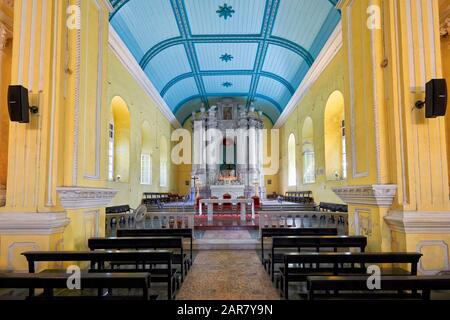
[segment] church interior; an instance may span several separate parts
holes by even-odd
[[[450,300],[450,116],[447,109],[447,85],[450,81],[450,0],[4,0],[0,0],[0,300],[55,300],[76,299],[197,300]]]

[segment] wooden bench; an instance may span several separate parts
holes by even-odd
[[[33,251],[21,253],[27,258],[29,273],[35,273],[35,262],[90,262],[90,272],[123,272],[125,270],[118,270],[114,268],[106,268],[106,263],[123,262],[127,262],[131,264],[142,264],[142,268],[133,272],[149,272],[152,276],[152,281],[159,282],[166,282],[168,286],[168,300],[172,299],[175,295],[176,271],[172,268],[173,260],[173,254],[169,251],[100,251]],[[154,278],[154,270],[145,268],[146,265],[157,264],[155,263],[168,265],[165,271],[165,275],[158,274]],[[134,271],[132,270],[126,270],[126,274]],[[48,270],[44,270],[42,273],[48,272]],[[31,296],[33,289],[30,289]]]
[[[318,207],[319,209],[319,211],[330,212],[344,212],[342,213],[348,212],[348,205],[342,204],[331,203],[321,202]]]
[[[148,205],[152,205],[157,204],[162,202],[163,203],[170,202],[170,197],[169,193],[157,193],[151,192],[153,193],[143,193],[142,200],[142,204]]]
[[[125,222],[126,216],[130,221],[133,217],[133,209],[128,205],[121,205],[117,206],[107,207],[105,213],[106,211],[106,224],[116,224],[117,222],[117,217],[120,217],[120,222]]]
[[[360,252],[364,252],[367,245],[367,238],[363,236],[300,236],[302,237],[294,236],[289,236],[287,237],[273,237],[271,254],[269,254],[269,263],[270,267],[269,272],[272,276],[272,281],[275,281],[275,264],[280,264],[284,263],[284,258],[285,254],[276,254],[275,250],[284,249],[292,249],[296,248],[299,253],[301,249],[315,249],[318,253],[321,249],[328,248],[332,248],[335,253],[340,249],[344,248],[348,249],[353,248],[359,249]]]
[[[154,250],[158,249],[174,251],[173,254],[173,265],[180,265],[181,280],[183,281],[188,260],[184,252],[183,245],[183,237],[144,237],[140,238],[132,237],[111,237],[109,238],[92,238],[88,240],[88,246],[90,250],[112,250],[110,249],[119,250],[129,249],[142,250]],[[112,266],[130,265],[129,261],[117,261],[112,263]],[[159,272],[159,270],[155,268],[154,272]],[[158,262],[154,262],[153,265],[159,264]],[[155,281],[157,281],[158,277],[154,277]]]
[[[383,275],[417,275],[417,265],[422,255],[419,253],[372,253],[358,252],[354,253],[346,252],[329,252],[327,253],[289,253],[284,255],[284,265],[280,270],[280,291],[284,295],[285,299],[289,299],[289,283],[306,281],[307,276],[326,276],[347,275],[351,274],[358,275],[367,274],[367,268],[369,265],[390,264],[410,264],[410,271],[399,268],[381,268]]]
[[[181,237],[185,239],[190,239],[190,259],[188,259],[188,268],[192,267],[193,259],[193,229],[186,228],[184,229],[121,229],[117,230],[117,237]]]
[[[133,288],[138,289],[142,289],[142,295],[140,299],[149,300],[149,291],[151,279],[149,273],[120,273],[115,274],[107,273],[85,273],[83,272],[80,279],[81,289],[98,289],[98,296],[77,296],[76,299],[108,299],[113,298],[110,296],[103,296],[101,293],[101,288],[128,289]],[[64,272],[45,272],[47,273],[11,274],[0,274],[0,288],[21,289],[30,289],[30,298],[34,297],[34,289],[43,289],[44,291],[41,298],[46,299],[55,299],[54,293],[54,289],[67,289],[67,280],[70,275]],[[113,297],[116,299],[129,299],[132,297]],[[58,296],[58,298],[71,298],[69,297],[64,297]]]
[[[262,263],[267,270],[266,266],[269,261],[265,258],[264,247],[264,239],[267,238],[287,236],[336,236],[338,233],[337,228],[261,228],[261,253]]]
[[[431,291],[436,290],[450,290],[450,276],[381,276],[380,282],[381,286],[381,290],[369,290],[367,287],[368,274],[364,276],[313,276],[307,277],[308,300],[323,299],[379,299],[383,298],[388,299],[415,299],[419,298],[425,300],[431,300]],[[317,291],[328,291],[334,293],[320,294],[316,294]],[[421,291],[421,296],[414,293],[418,291]],[[404,291],[411,291],[411,294],[405,294]],[[348,291],[344,293],[338,291]]]
[[[296,203],[313,203],[314,201],[313,195],[312,191],[290,191],[285,193],[285,201]]]

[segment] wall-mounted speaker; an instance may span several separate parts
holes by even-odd
[[[18,85],[10,85],[8,91],[8,107],[9,111],[10,119],[13,122],[25,123],[29,123],[29,117],[30,109],[28,97],[28,89],[22,86]]]
[[[426,84],[426,98],[425,102],[426,110],[426,118],[435,118],[441,116],[445,116],[447,107],[447,85],[445,79],[433,79]]]

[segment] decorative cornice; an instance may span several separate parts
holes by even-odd
[[[0,207],[1,207],[5,206],[6,202],[6,188],[5,186],[0,184]]]
[[[450,212],[420,212],[416,211],[412,212],[404,211],[392,211],[384,218],[386,222],[392,230],[404,233],[450,233]]]
[[[343,43],[342,30],[342,22],[339,22],[334,31],[325,45],[317,58],[302,81],[301,84],[291,99],[275,124],[274,129],[280,128],[287,120],[291,114],[297,107],[310,88],[316,81],[337,54],[342,47]]]
[[[83,209],[104,207],[109,205],[118,192],[118,190],[98,188],[70,187],[58,187],[57,190],[61,204],[66,210],[77,209]]]
[[[70,222],[70,221],[65,212],[37,213],[26,213],[2,212],[0,215],[0,234],[25,234],[29,235],[38,234],[47,234],[62,233],[64,229]]]
[[[170,108],[163,99],[157,90],[151,82],[129,50],[123,42],[120,37],[114,29],[112,25],[110,25],[109,32],[109,45],[111,49],[137,82],[152,99],[163,114],[175,128],[181,128],[181,125],[174,115]]]
[[[450,34],[450,16],[445,19],[444,18],[444,22],[440,24],[440,33],[441,37],[449,36]]]
[[[12,38],[12,32],[8,26],[4,23],[0,21],[0,50],[2,50],[6,48],[8,41],[8,40]]]
[[[0,4],[3,5],[4,5],[12,9],[14,8],[14,0],[0,0]]]
[[[364,186],[348,186],[333,188],[334,193],[343,201],[348,204],[354,204],[371,205],[381,207],[389,207],[392,205],[397,189],[397,185],[366,185]]]

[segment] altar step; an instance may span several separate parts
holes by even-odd
[[[201,232],[195,240],[194,243],[194,249],[199,250],[255,250],[259,248],[258,233],[257,231],[241,230],[210,230]]]
[[[255,250],[259,248],[260,244],[258,240],[248,239],[239,239],[235,240],[227,239],[198,239],[194,241],[193,246],[194,250]]]

